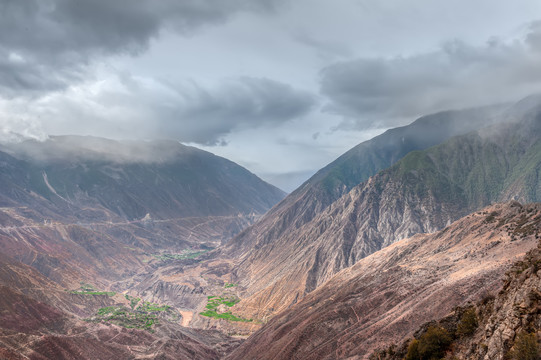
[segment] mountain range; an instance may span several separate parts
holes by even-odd
[[[124,142],[88,137],[63,136],[51,138],[44,142],[33,141],[4,145],[0,153],[1,217],[0,235],[5,253],[14,259],[33,266],[45,275],[64,285],[70,285],[82,280],[95,279],[99,282],[120,278],[146,265],[142,261],[159,252],[207,251],[239,232],[285,196],[282,191],[264,182],[245,169],[227,160],[206,152],[171,141]]]
[[[92,137],[53,136],[43,142],[31,140],[0,146],[0,357],[11,359],[141,359],[145,358],[242,359],[396,359],[411,355],[411,344],[423,344],[430,332],[446,330],[450,345],[440,350],[462,359],[504,356],[517,350],[522,333],[540,330],[535,319],[536,291],[541,294],[533,269],[523,279],[515,269],[537,267],[534,253],[541,235],[541,181],[541,96],[531,96],[517,103],[445,112],[421,117],[410,125],[390,130],[351,149],[316,174],[288,196],[236,164],[212,154],[174,141],[116,141]],[[463,315],[475,311],[482,326],[465,335],[458,328]],[[524,302],[520,314],[514,313],[513,294]]]
[[[524,202],[539,201],[541,196],[538,173],[541,162],[541,123],[539,102],[526,108],[527,100],[504,110],[506,121],[463,135],[459,135],[429,149],[412,151],[393,165],[354,187],[308,221],[282,217],[276,210],[288,202],[288,197],[256,224],[233,239],[227,246],[234,250],[247,237],[257,233],[253,245],[243,250],[233,271],[240,284],[247,288],[243,300],[235,309],[239,314],[264,320],[286,309],[329,279],[340,270],[349,267],[365,257],[397,241],[419,233],[433,232],[443,228],[459,218],[494,202],[516,200]],[[273,223],[270,231],[260,228]]]

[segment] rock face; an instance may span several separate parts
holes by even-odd
[[[453,355],[458,359],[464,360],[468,359],[477,360],[502,360],[507,358],[510,351],[519,351],[518,345],[521,334],[533,334],[537,347],[537,356],[540,356],[538,341],[541,330],[541,272],[540,268],[541,260],[541,243],[537,248],[529,252],[524,259],[514,264],[505,276],[503,288],[491,302],[479,303],[475,306],[479,319],[479,325],[475,333],[468,338],[457,341]],[[524,231],[532,231],[523,226]]]
[[[495,205],[461,219],[443,230],[430,235],[420,235],[397,242],[359,261],[355,265],[340,272],[297,304],[272,319],[230,355],[228,359],[367,359],[373,351],[407,339],[424,323],[447,315],[452,309],[469,301],[474,302],[487,293],[496,293],[501,287],[501,279],[512,263],[523,257],[525,253],[536,246],[541,233],[541,204],[523,206],[516,202]],[[515,331],[520,321],[500,322],[496,316],[488,336],[507,333],[503,328],[508,325]],[[495,336],[493,341],[500,341],[501,336]]]
[[[282,223],[278,221],[248,250],[244,252],[235,270],[238,282],[247,288],[246,297],[233,309],[236,313],[249,318],[267,319],[297,302],[342,269],[352,265],[368,255],[404,238],[420,233],[432,232],[442,228],[461,217],[493,202],[515,199],[526,202],[541,200],[541,183],[537,174],[541,166],[541,107],[534,107],[526,112],[515,111],[517,117],[514,122],[500,124],[469,134],[453,138],[442,144],[423,151],[413,151],[388,169],[384,170],[353,189],[304,224],[283,233]],[[242,233],[239,238],[260,228],[258,224]],[[265,223],[270,220],[266,217],[261,221]]]

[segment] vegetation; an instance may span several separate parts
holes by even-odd
[[[410,343],[408,347],[407,355],[406,356],[406,360],[416,360],[420,359],[419,350],[418,351],[419,346],[419,342],[417,339],[413,339]]]
[[[126,294],[125,297],[126,299],[130,301],[130,306],[132,310],[134,309],[141,300],[140,298],[136,298]]]
[[[227,288],[225,289],[237,286],[237,284],[233,283],[228,283],[226,282],[224,286],[224,288]]]
[[[112,306],[100,308],[92,319],[87,319],[87,321],[110,323],[118,325],[127,328],[134,328],[152,331],[153,326],[159,322],[157,317],[161,314],[166,315],[174,320],[179,318],[171,311],[172,307],[165,305],[161,305],[143,301],[142,303],[140,298],[136,298],[126,295],[126,299],[130,300],[131,309],[120,306]],[[137,303],[140,303],[138,307],[136,309]]]
[[[450,335],[444,328],[436,326],[432,326],[418,339],[414,339],[409,345],[406,360],[438,360],[444,357],[446,351],[449,347],[452,341],[452,339]]]
[[[154,324],[158,323],[158,319],[156,314],[154,314],[136,311],[130,311],[129,309],[122,307],[116,307],[115,306],[100,308],[97,312],[97,316],[91,319],[86,319],[89,321],[112,323],[127,328],[133,328],[151,330]]]
[[[80,289],[68,291],[72,294],[85,295],[100,295],[113,296],[117,293],[116,292],[104,291],[97,290],[93,285],[82,282],[81,283]]]
[[[158,259],[164,261],[181,260],[192,259],[196,259],[211,250],[207,249],[203,249],[205,250],[185,250],[180,253],[174,254],[169,253],[155,254],[151,255]]]
[[[240,299],[235,296],[224,297],[208,296],[208,301],[206,307],[207,309],[211,310],[215,310],[217,309],[219,305],[224,304],[229,307],[232,307],[239,302],[240,302]]]
[[[163,312],[167,311],[171,309],[171,307],[167,305],[160,305],[153,303],[143,301],[137,308],[138,311],[149,312]]]
[[[541,358],[539,349],[539,345],[535,333],[528,333],[523,331],[516,336],[514,344],[512,349],[509,353],[509,357],[514,360],[537,360]]]
[[[239,297],[234,296],[224,297],[208,296],[208,301],[206,307],[206,311],[200,313],[200,315],[214,318],[223,319],[231,321],[246,322],[252,322],[252,319],[245,319],[234,315],[229,311],[221,313],[218,313],[218,307],[223,304],[228,307],[232,307],[240,301]]]
[[[478,326],[478,320],[474,306],[464,312],[457,326],[457,334],[460,336],[469,336],[474,333]]]
[[[234,315],[230,312],[221,313],[221,314],[215,311],[211,310],[206,310],[208,311],[201,312],[200,315],[219,319],[224,319],[229,321],[242,322],[251,322],[254,320],[250,319],[245,319]]]

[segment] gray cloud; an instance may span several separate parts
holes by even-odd
[[[533,23],[532,23],[530,27],[530,33],[527,35],[526,40],[530,47],[536,51],[541,52],[541,21],[537,21]]]
[[[306,32],[298,31],[293,34],[293,38],[300,43],[308,47],[313,48],[321,59],[325,60],[329,59],[334,60],[337,58],[347,58],[353,56],[353,52],[346,44],[337,41],[323,40],[310,35]]]
[[[330,99],[325,111],[342,115],[345,119],[341,126],[361,129],[396,126],[416,116],[447,109],[482,105],[516,98],[541,90],[541,25],[533,24],[524,40],[507,43],[494,39],[489,40],[484,46],[477,47],[458,41],[445,42],[437,51],[405,57],[387,58],[368,58],[336,63],[322,70],[321,75],[320,91]]]
[[[135,1],[129,0],[1,0],[0,5],[0,85],[0,95],[9,97],[33,94],[40,91],[57,90],[85,77],[88,65],[98,56],[125,53],[133,55],[144,51],[148,46],[150,39],[158,37],[163,28],[189,35],[202,26],[224,22],[233,14],[244,11],[267,12],[273,11],[283,0],[140,0]]]
[[[211,92],[196,85],[187,91],[185,89],[179,90],[179,106],[171,108],[166,117],[172,119],[167,125],[184,141],[194,141],[199,143],[214,144],[218,142],[220,137],[228,133],[235,128],[253,128],[268,125],[283,123],[306,114],[315,105],[315,98],[309,93],[293,89],[291,86],[268,79],[245,77],[225,84],[221,87]]]
[[[223,137],[232,131],[269,126],[276,126],[302,116],[310,111],[316,103],[316,98],[312,94],[269,79],[244,77],[226,81],[211,89],[202,86],[194,82],[175,83],[159,82],[153,79],[135,78],[124,74],[87,91],[78,91],[58,94],[29,107],[32,111],[26,114],[42,124],[46,132],[52,134],[65,133],[82,134],[89,133],[107,137],[126,138],[168,138],[208,145],[225,145]],[[28,108],[20,107],[28,112]]]

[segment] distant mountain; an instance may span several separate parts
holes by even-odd
[[[24,199],[21,193],[35,193],[71,214],[86,221],[85,215],[72,211],[91,207],[96,210],[105,209],[127,220],[141,219],[148,214],[154,219],[168,219],[176,217],[216,216],[256,213],[261,215],[284,197],[284,193],[233,162],[204,151],[172,141],[122,142],[89,137],[63,136],[53,137],[44,142],[30,141],[3,146],[0,181],[3,186],[2,201],[5,205],[18,204]]]
[[[377,349],[387,349],[391,343],[398,343],[411,337],[419,327],[429,321],[447,316],[455,307],[487,298],[499,291],[502,285],[502,278],[512,263],[522,258],[527,251],[536,247],[541,233],[541,205],[533,204],[524,206],[514,201],[506,204],[497,204],[465,217],[439,232],[427,235],[419,235],[393,244],[359,261],[355,265],[340,272],[297,304],[273,318],[229,356],[227,360],[240,359],[367,359]],[[505,296],[509,305],[479,328],[479,341],[471,340],[481,356],[471,357],[470,346],[465,346],[461,359],[480,358],[486,353],[486,344],[495,344],[495,351],[502,348],[502,341],[508,341],[524,322],[514,320],[530,310],[530,317],[522,316],[532,324],[534,319],[531,314],[538,314],[538,289],[539,279],[533,270],[529,270],[519,278],[531,277],[528,290],[519,292],[520,297]],[[535,266],[531,263],[524,266],[517,264],[518,272]],[[508,314],[513,322],[501,320],[501,314]],[[531,304],[517,303],[523,299]],[[400,356],[391,358],[404,359]]]
[[[302,225],[292,227],[284,234],[284,222],[274,219],[266,234],[260,235],[254,245],[245,252],[235,270],[238,281],[247,288],[246,297],[236,308],[237,313],[250,318],[266,318],[286,309],[325,282],[340,270],[353,265],[361,259],[399,240],[416,234],[436,231],[465,215],[491,203],[514,199],[525,202],[541,200],[541,180],[538,176],[541,166],[541,105],[530,107],[527,112],[520,103],[507,112],[508,122],[496,125],[468,134],[455,137],[440,145],[421,151],[413,151],[388,169],[382,171],[356,187]],[[233,242],[258,230],[269,222],[267,215],[263,220],[237,237]]]

